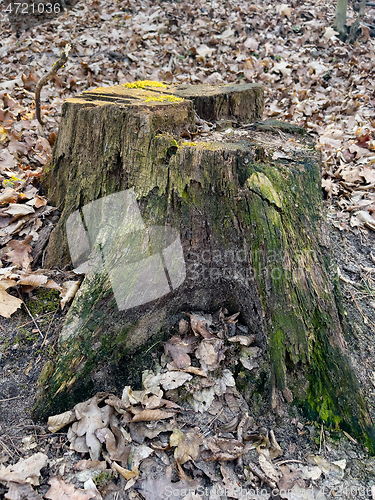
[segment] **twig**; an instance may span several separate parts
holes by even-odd
[[[214,421],[219,417],[224,410],[222,407],[221,409],[217,414],[216,416],[215,416],[203,427],[202,432],[205,437],[209,432],[209,430]]]
[[[4,399],[1,399],[0,402],[4,402],[20,398],[23,396],[17,396],[15,397],[8,398]]]
[[[36,86],[35,93],[36,115],[38,121],[42,126],[48,122],[42,120],[41,114],[41,110],[40,95],[42,87],[55,75],[60,68],[64,66],[68,59],[69,53],[71,49],[71,45],[67,43],[60,55],[60,59],[56,62],[54,64],[50,71],[42,77],[39,81]]]
[[[33,320],[29,321],[23,324],[16,328],[15,327],[15,331],[19,329],[24,327],[33,322]],[[43,317],[49,315],[53,313],[56,313],[56,311],[51,311],[49,312],[44,314],[40,316],[38,316],[37,320],[39,320]]]
[[[363,312],[361,308],[359,306],[351,290],[349,290],[349,294],[350,293],[355,304],[363,319],[365,323],[365,324],[369,323],[370,328],[374,331],[375,325]],[[372,328],[373,326],[374,328]]]
[[[279,466],[282,465],[289,463],[300,463],[302,464],[306,462],[300,460],[294,459],[287,459],[289,460],[275,461],[274,463]]]
[[[28,313],[37,329],[42,338],[43,338],[43,335],[39,327],[27,306],[26,305],[24,301],[23,304],[25,307]]]

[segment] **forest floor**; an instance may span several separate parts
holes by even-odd
[[[334,258],[340,271],[344,305],[347,314],[349,355],[374,419],[375,411],[374,337],[375,333],[375,95],[375,38],[369,25],[375,25],[375,8],[367,7],[358,39],[352,46],[340,41],[333,30],[334,2],[316,0],[280,2],[206,1],[122,1],[90,0],[67,5],[67,12],[42,22],[33,16],[14,16],[9,25],[4,17],[7,2],[1,2],[0,73],[0,239],[1,248],[0,291],[2,314],[9,317],[0,318],[0,498],[51,498],[55,499],[104,498],[168,498],[160,488],[173,485],[178,491],[172,498],[200,499],[209,497],[200,494],[197,485],[214,485],[219,473],[228,498],[272,498],[273,483],[283,498],[375,498],[375,460],[349,436],[344,436],[303,418],[297,411],[246,422],[258,447],[249,450],[239,470],[237,461],[198,462],[172,474],[173,483],[167,481],[173,454],[156,448],[155,454],[139,462],[141,490],[125,489],[136,476],[126,479],[107,468],[110,460],[73,467],[86,454],[70,450],[66,428],[51,434],[43,422],[33,422],[30,416],[37,380],[45,361],[54,357],[57,338],[67,306],[61,311],[60,300],[67,302],[74,275],[66,270],[43,270],[43,252],[50,233],[59,216],[58,208],[49,206],[38,183],[44,167],[50,159],[59,124],[62,102],[67,98],[98,86],[115,85],[142,79],[183,83],[236,83],[261,82],[265,88],[265,118],[281,119],[305,127],[315,139],[323,160],[322,185]],[[67,42],[73,46],[68,62],[41,92],[42,114],[47,123],[42,129],[35,117],[34,91],[37,80],[52,67]],[[30,457],[32,462],[20,465],[36,491],[32,492],[9,466]],[[278,457],[270,431],[285,452]],[[190,486],[197,492],[184,495],[182,486]],[[62,477],[66,483],[49,483],[51,477]],[[226,497],[211,491],[211,500]],[[222,431],[223,439],[239,435]],[[81,489],[86,482],[86,492],[76,491],[70,483]],[[356,14],[349,6],[349,23]],[[235,485],[244,485],[242,493],[235,490]],[[93,477],[101,493],[94,491]],[[144,483],[155,476],[157,483]],[[186,419],[192,417],[188,412],[181,415]],[[244,410],[251,416],[251,407]],[[258,464],[258,474],[252,464]]]

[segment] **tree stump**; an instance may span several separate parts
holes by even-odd
[[[299,405],[311,418],[335,424],[374,448],[374,428],[357,380],[347,358],[343,315],[336,273],[331,262],[329,236],[323,219],[320,182],[320,158],[304,129],[275,121],[260,122],[263,106],[263,88],[258,84],[210,86],[163,85],[152,82],[137,82],[133,85],[98,88],[66,101],[51,164],[44,179],[51,200],[63,213],[50,238],[45,261],[51,266],[71,263],[86,275],[69,310],[59,341],[59,353],[56,361],[45,366],[40,377],[34,415],[45,416],[63,410],[101,390],[141,384],[141,372],[152,364],[152,349],[159,349],[169,330],[187,311],[214,312],[223,306],[233,313],[238,311],[263,352],[261,367],[257,372],[237,368],[237,382],[250,402],[253,397],[276,410],[281,401]]]

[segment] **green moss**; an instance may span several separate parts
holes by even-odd
[[[262,198],[266,200],[271,204],[275,205],[277,208],[282,209],[282,204],[280,198],[271,182],[266,175],[260,172],[254,172],[247,181],[249,189],[253,190],[262,196]]]
[[[59,293],[57,290],[41,289],[33,291],[33,295],[25,300],[25,303],[33,316],[37,316],[37,315],[55,311],[59,306],[60,296],[59,298]],[[48,322],[48,319],[44,320]]]
[[[54,365],[52,361],[48,360],[45,364],[39,376],[37,383],[38,386],[44,386],[52,374],[54,369]]]
[[[308,378],[309,382],[307,398],[303,396],[301,400],[297,402],[304,410],[308,418],[322,422],[327,425],[338,426],[367,446],[372,454],[375,450],[375,438],[373,425],[367,411],[365,402],[354,374],[340,350],[332,345],[326,332],[326,326],[329,319],[326,313],[316,310],[314,317],[315,337],[312,342],[311,359],[308,369]]]
[[[113,474],[105,471],[103,471],[94,478],[95,485],[99,487],[102,486],[106,485],[108,483],[114,478]]]

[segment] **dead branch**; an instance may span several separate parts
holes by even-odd
[[[42,125],[46,124],[46,121],[43,121],[41,114],[41,108],[40,95],[42,87],[56,74],[59,69],[65,65],[68,59],[69,53],[71,49],[71,45],[67,43],[60,55],[60,59],[56,62],[54,64],[50,71],[41,78],[38,82],[36,86],[35,93],[36,115],[38,122]]]

